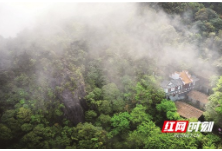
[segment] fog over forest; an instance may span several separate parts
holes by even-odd
[[[176,14],[170,16],[161,9],[156,10],[156,8],[148,6],[148,5],[141,8],[139,7],[140,3],[58,3],[22,3],[6,3],[2,5],[2,11],[0,19],[4,20],[0,28],[3,37],[7,38],[12,37],[19,38],[18,34],[27,29],[33,36],[29,37],[36,43],[38,43],[35,33],[36,29],[41,34],[49,36],[60,33],[65,34],[67,26],[70,26],[68,22],[75,24],[77,32],[70,32],[68,42],[80,39],[86,40],[90,48],[90,53],[103,55],[104,47],[113,47],[117,54],[125,51],[131,55],[133,59],[137,60],[144,57],[155,58],[156,63],[162,67],[172,63],[175,64],[182,63],[187,65],[187,68],[193,67],[194,65],[200,67],[196,70],[209,70],[215,71],[210,64],[199,60],[200,56],[199,40],[190,38],[194,35],[198,35],[200,31],[196,24],[187,27],[183,22],[180,16]],[[183,15],[187,18],[192,18],[191,14],[187,10]],[[192,43],[189,41],[192,39]],[[60,51],[65,48],[61,48]]]

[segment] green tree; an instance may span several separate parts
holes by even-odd
[[[206,20],[210,20],[216,18],[218,18],[218,14],[216,12],[209,8],[203,8],[199,10],[195,15],[195,19],[198,20],[202,20],[202,21]]]
[[[135,98],[136,102],[140,103],[148,108],[152,108],[152,106],[156,104],[161,102],[161,101],[164,97],[164,93],[157,85],[157,78],[153,76],[144,76],[144,79],[141,79],[140,82],[138,82],[135,88],[136,93]]]
[[[111,118],[109,115],[101,114],[98,118],[99,122],[103,125],[104,128],[109,129],[110,128]]]
[[[198,148],[199,145],[201,145],[201,139],[193,137],[181,137],[179,140],[178,137],[175,137],[175,134],[167,133],[162,133],[159,127],[158,127],[151,121],[148,122],[142,122],[137,128],[137,129],[131,132],[130,133],[128,138],[127,139],[127,144],[131,145],[130,146],[130,148],[136,148],[155,149],[169,149],[178,148],[183,149],[188,148],[186,149]],[[201,133],[197,133],[201,136],[202,136]]]
[[[134,108],[130,114],[131,116],[131,120],[133,124],[138,125],[145,121],[149,121],[153,118],[148,114],[146,112],[146,107],[142,106],[144,105],[138,104],[137,104],[135,108]]]
[[[206,105],[206,112],[204,112],[204,115],[207,120],[213,120],[214,122],[222,127],[222,121],[221,123],[222,119],[222,76],[221,76],[217,83],[215,88],[213,88],[213,94],[209,96],[209,101]]]
[[[116,135],[122,132],[124,132],[130,129],[130,119],[131,117],[129,113],[127,112],[122,112],[124,113],[115,114],[111,119],[111,124],[113,128],[111,133],[113,134],[111,135]]]
[[[88,149],[86,148],[92,149],[101,148],[105,148],[106,142],[106,131],[105,131],[100,127],[96,127],[89,123],[85,123],[83,124],[79,123],[74,129],[74,133],[72,133],[76,136],[72,136],[77,140],[78,140],[77,148],[81,148]]]
[[[16,112],[15,110],[7,110],[2,116],[1,118],[1,122],[6,125],[8,126],[14,135],[15,136],[17,136],[17,134],[20,130],[21,125],[20,125],[19,121],[15,118]]]
[[[208,134],[202,138],[203,148],[204,149],[217,149],[219,145],[220,143],[221,145],[221,141],[220,137],[216,136],[218,135],[210,134]]]
[[[97,113],[96,112],[92,110],[89,110],[85,112],[85,117],[87,121],[92,121],[96,116],[97,118]]]
[[[0,140],[4,141],[8,141],[12,139],[13,137],[12,131],[5,125],[4,124],[0,124],[0,133],[1,131],[0,136]]]
[[[17,114],[17,118],[20,119],[25,122],[29,122],[31,119],[31,115],[32,113],[30,109],[27,109],[23,107],[19,108],[19,110]]]
[[[145,121],[143,122],[139,125],[138,126],[136,130],[132,131],[129,133],[129,137],[127,139],[128,143],[126,144],[129,144],[129,148],[144,148],[146,143],[145,140],[146,139],[152,134],[149,134],[153,131],[154,134],[157,131],[159,131],[159,128],[155,126],[155,124],[151,121]]]
[[[33,126],[31,124],[25,123],[21,126],[21,130],[25,132],[28,132],[32,130]]]
[[[16,111],[14,110],[6,110],[4,114],[2,115],[1,120],[3,123],[5,122],[10,118],[14,118],[16,113]]]
[[[102,88],[103,98],[106,100],[110,101],[117,100],[120,96],[120,92],[115,83],[110,83],[108,84],[103,86]]]
[[[164,119],[166,118],[170,120],[177,120],[181,117],[180,116],[177,112],[177,109],[174,102],[172,101],[168,101],[170,100],[163,99],[160,104],[158,104],[157,103],[156,108],[159,113],[158,117],[157,115],[158,118],[163,120]]]
[[[98,109],[99,113],[110,114],[111,114],[113,110],[112,111],[112,106],[111,101],[103,100],[101,100],[98,106]]]

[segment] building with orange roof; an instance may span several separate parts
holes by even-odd
[[[188,84],[193,82],[193,79],[192,79],[190,74],[186,71],[181,71],[183,72],[176,72],[169,76],[172,77],[170,78],[176,79],[180,78],[184,84]]]
[[[195,88],[196,83],[199,79],[195,76],[191,76],[188,72],[189,71],[184,71],[180,72],[175,72],[169,76],[170,78],[170,80],[164,80],[161,84],[162,89],[163,87],[165,94],[166,92],[166,97],[174,101],[178,100],[183,99],[185,98],[185,94],[189,92],[190,91]]]
[[[201,84],[196,76],[192,75],[187,71],[182,71],[180,72],[175,72],[170,75],[169,76],[170,80],[165,80],[161,83],[161,87],[163,88],[166,95],[166,98],[176,102],[175,103],[177,108],[177,111],[180,115],[181,116],[185,118],[200,118],[200,116],[204,113],[201,110],[205,108],[205,105],[208,101],[208,96],[205,94],[198,91],[197,90]],[[192,102],[193,106],[186,103],[188,101]],[[179,100],[183,100],[184,101],[179,101]]]

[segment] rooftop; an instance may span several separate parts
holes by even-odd
[[[165,88],[173,88],[177,86],[183,85],[183,83],[181,79],[170,79],[172,80],[167,81],[169,80],[164,80],[161,84],[162,87]]]
[[[208,101],[208,96],[205,94],[198,91],[193,90],[191,91],[187,94],[190,98],[191,98],[195,100],[197,100],[201,102],[206,104]]]
[[[186,103],[180,101],[176,101],[175,103],[177,108],[177,112],[181,115],[180,116],[187,118],[196,118],[198,119],[203,113],[204,112]]]
[[[187,71],[183,71],[181,72],[177,72],[177,75],[178,73],[182,81],[186,84],[192,83],[191,76],[192,75],[189,75]]]

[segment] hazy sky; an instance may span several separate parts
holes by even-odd
[[[0,6],[0,35],[6,38],[11,37],[15,37],[18,32],[25,28],[30,28],[38,24],[35,24],[42,20],[42,21],[46,20],[47,17],[55,17],[59,19],[60,18],[70,17],[70,15],[76,15],[81,17],[85,17],[89,19],[90,19],[91,16],[103,15],[104,13],[106,14],[110,12],[114,12],[120,8],[124,11],[125,7],[127,9],[128,6],[132,6],[132,3],[104,3],[87,2],[83,3],[71,2],[61,3],[63,2],[6,2],[2,3],[1,1]]]
[[[41,15],[41,14],[47,11],[50,5],[50,3],[34,2],[22,2],[18,3],[18,2],[5,3],[1,2],[0,5],[0,23],[1,21],[0,28],[0,35],[6,38],[11,37],[15,37],[18,32],[25,28],[31,28],[34,24],[39,15],[40,17]]]

